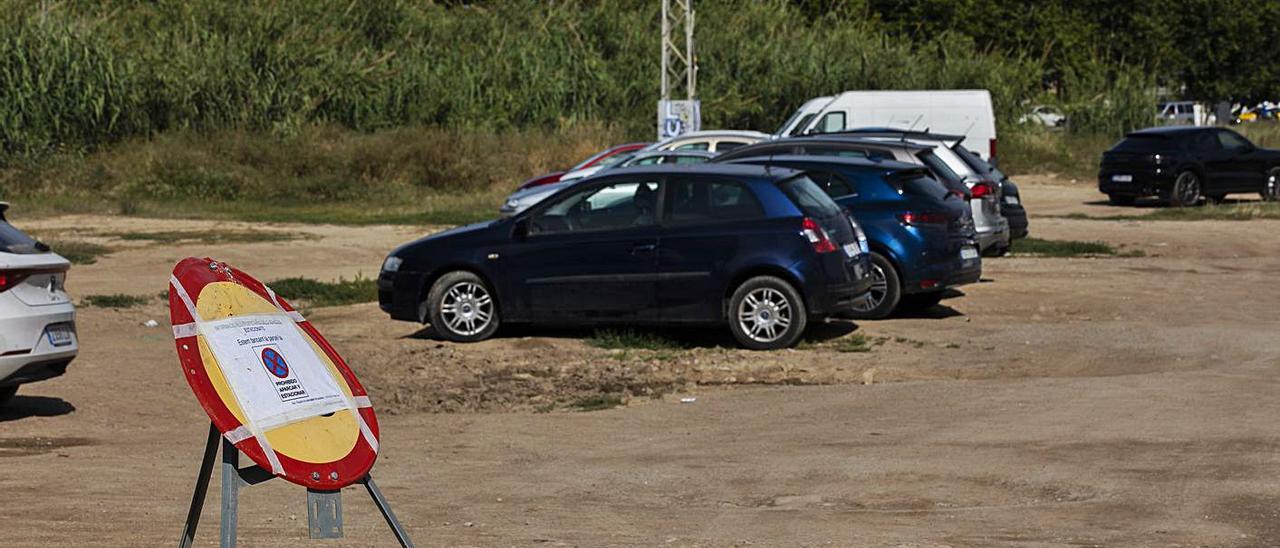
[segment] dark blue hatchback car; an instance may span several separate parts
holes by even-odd
[[[461,227],[403,245],[388,255],[378,278],[380,307],[395,319],[430,323],[440,336],[455,341],[477,341],[493,335],[500,323],[587,324],[727,324],[740,345],[754,349],[782,348],[795,343],[810,319],[846,312],[872,287],[872,266],[857,224],[808,177],[792,169],[739,165],[674,165],[621,168],[571,185],[533,207],[510,218]]]
[[[884,318],[897,309],[922,309],[938,304],[946,288],[977,282],[981,273],[981,261],[974,238],[973,220],[965,212],[965,202],[932,177],[924,167],[891,161],[806,155],[744,158],[732,162],[792,168],[803,171],[840,205],[848,208],[866,233],[870,246],[874,277],[873,287],[866,298],[855,305],[853,317],[867,319]]]

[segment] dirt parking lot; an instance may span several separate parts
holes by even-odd
[[[606,350],[586,344],[587,331],[523,329],[471,346],[440,341],[419,326],[388,320],[373,303],[306,311],[368,386],[383,426],[383,448],[374,474],[419,546],[1280,546],[1279,301],[1275,278],[1280,269],[1280,221],[1160,221],[1083,219],[1067,214],[1116,215],[1091,186],[1035,176],[1019,180],[1036,238],[1103,241],[1138,256],[1085,258],[1012,257],[986,260],[982,284],[971,284],[923,316],[855,323],[836,321],[817,327],[800,349],[768,353],[740,351],[715,329],[668,333],[678,344],[665,350]],[[178,371],[165,302],[153,297],[145,306],[118,310],[80,307],[81,354],[63,378],[22,388],[10,409],[0,412],[0,544],[18,546],[153,546],[174,543],[180,533],[208,422]],[[117,251],[71,271],[72,294],[159,294],[176,260],[192,255],[223,259],[265,280],[302,275],[320,280],[373,276],[389,248],[426,231],[420,227],[271,226],[255,229],[279,234],[273,242],[162,243],[120,239],[123,232],[250,230],[241,223],[58,216],[19,224],[33,233],[110,244]],[[241,497],[242,546],[304,545],[306,514],[302,489],[277,481],[247,490]],[[388,546],[393,541],[363,491],[346,491],[346,539],[307,543],[319,546]],[[197,544],[215,544],[217,481],[215,476]],[[574,407],[603,394],[618,395],[623,405],[584,413]],[[862,337],[870,351],[839,352],[853,337]]]

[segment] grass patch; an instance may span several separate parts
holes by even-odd
[[[73,264],[86,265],[95,263],[98,257],[109,254],[112,249],[99,244],[70,240],[50,240],[44,242],[50,246],[51,250],[65,258]]]
[[[155,243],[172,244],[183,242],[190,242],[206,244],[221,243],[247,243],[285,241],[307,238],[305,234],[293,232],[239,230],[188,230],[185,231],[125,232],[104,234],[127,241],[146,241]]]
[[[622,396],[614,394],[602,394],[588,397],[577,400],[569,404],[570,407],[583,412],[595,411],[613,408],[623,405],[624,401]]]
[[[297,277],[277,280],[267,284],[278,294],[296,305],[301,302],[313,307],[335,306],[368,302],[377,300],[376,280],[359,278],[352,280],[339,279],[335,282],[323,282],[307,278]]]
[[[1202,207],[1168,208],[1162,208],[1140,218],[1146,220],[1197,221],[1209,220],[1242,221],[1261,219],[1280,219],[1280,202],[1252,202],[1248,203],[1212,205],[1206,205]]]
[[[111,294],[107,295],[90,295],[83,298],[81,302],[81,306],[118,309],[125,308],[130,308],[146,304],[150,299],[149,297],[124,294]]]
[[[677,350],[683,348],[680,344],[670,339],[651,332],[631,329],[602,329],[594,332],[592,336],[586,340],[588,345],[598,348],[616,350],[635,350],[668,351]]]
[[[885,339],[868,337],[861,333],[854,333],[849,335],[830,340],[816,340],[802,339],[795,348],[801,350],[829,350],[842,353],[861,353],[870,352],[876,346],[884,343]]]
[[[1011,254],[1029,255],[1041,257],[1049,257],[1114,256],[1120,254],[1117,250],[1106,243],[1095,241],[1090,242],[1067,240],[1048,240],[1036,238],[1023,238],[1013,242],[1010,250]]]

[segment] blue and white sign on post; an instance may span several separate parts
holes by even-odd
[[[700,130],[700,100],[680,100],[678,101],[659,101],[657,114],[658,140],[664,140],[684,134]]]

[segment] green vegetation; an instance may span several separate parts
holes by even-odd
[[[604,394],[583,398],[569,404],[568,406],[584,412],[595,411],[613,408],[623,405],[625,402],[622,396],[614,394]]]
[[[1237,221],[1259,219],[1280,219],[1280,203],[1274,202],[1248,202],[1235,204],[1206,205],[1202,207],[1176,208],[1162,208],[1139,218],[1145,220],[1198,221],[1205,220],[1224,220]]]
[[[588,345],[598,348],[614,350],[634,350],[669,351],[681,349],[682,345],[675,341],[650,331],[645,331],[634,329],[601,329],[596,331],[586,341]]]
[[[1025,238],[1013,241],[1010,254],[1060,258],[1065,257],[1094,256],[1141,256],[1142,252],[1138,250],[1122,252],[1103,242],[1097,241],[1050,240],[1035,238]]]
[[[314,307],[335,306],[368,302],[377,300],[376,280],[357,278],[353,280],[340,279],[336,282],[322,282],[307,278],[297,277],[277,280],[267,284],[279,295],[297,306],[310,306]]]
[[[73,240],[49,240],[44,242],[50,246],[51,250],[65,258],[73,264],[87,265],[96,263],[98,257],[106,255],[111,252],[110,248],[99,244]]]
[[[149,297],[124,294],[111,294],[107,295],[90,295],[83,298],[81,302],[81,306],[118,309],[123,308],[130,308],[145,304],[151,300]]]
[[[206,244],[219,243],[247,243],[285,241],[303,238],[307,235],[291,232],[238,230],[216,230],[201,230],[112,233],[108,235],[127,241],[145,241],[157,243],[172,244],[182,242],[193,242]]]

